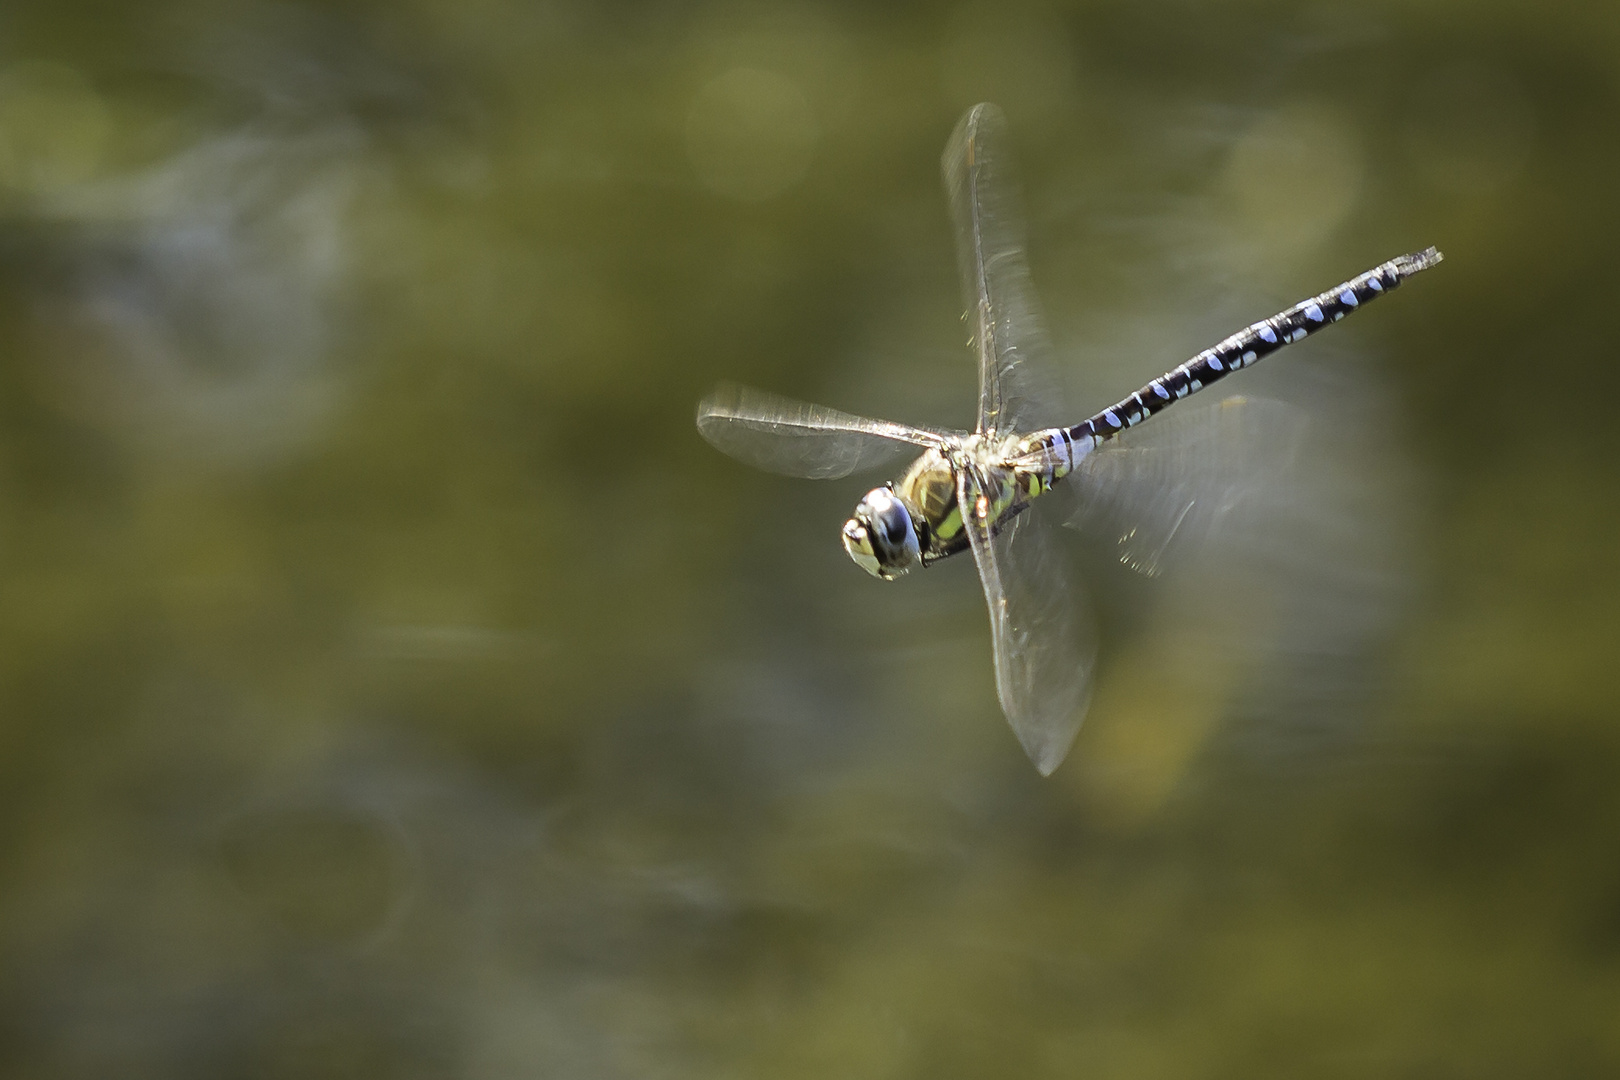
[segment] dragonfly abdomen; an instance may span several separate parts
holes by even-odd
[[[1245,329],[1154,380],[1126,398],[1068,431],[1076,449],[1088,449],[1239,369],[1250,366],[1267,355],[1345,317],[1364,304],[1397,287],[1405,279],[1440,262],[1443,256],[1432,246],[1420,252],[1401,256]]]
[[[1069,431],[1062,428],[1054,428],[1032,433],[1021,438],[1007,453],[1007,463],[1013,474],[1013,485],[1021,497],[1032,499],[1039,496],[1068,474],[1084,451],[1076,447]]]

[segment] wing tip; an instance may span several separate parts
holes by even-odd
[[[973,105],[966,111],[965,120],[970,124],[976,124],[986,119],[994,120],[1001,118],[1005,115],[997,104],[987,101],[982,101]]]
[[[1043,778],[1048,777],[1060,767],[1072,751],[1080,726],[1089,707],[1089,691],[1082,693],[1081,701],[1070,709],[1068,723],[1059,725],[1037,725],[1013,723],[1014,732],[1029,759]],[[1012,714],[1008,713],[1010,723]]]
[[[1054,742],[1041,746],[1033,747],[1025,745],[1024,749],[1038,772],[1043,778],[1050,777],[1066,759],[1073,746],[1074,735],[1072,733],[1066,741]]]
[[[972,169],[978,162],[977,140],[980,132],[987,129],[1004,127],[1006,123],[1005,114],[995,103],[984,101],[972,105],[963,113],[947,143],[941,162],[948,190],[954,190],[953,176],[958,168]]]
[[[704,428],[706,420],[735,415],[744,393],[744,389],[740,384],[727,380],[722,380],[714,385],[698,402],[695,411],[695,419],[700,430]]]

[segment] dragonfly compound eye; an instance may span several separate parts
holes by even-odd
[[[846,523],[843,533],[844,545],[854,561],[872,574],[890,580],[907,572],[919,558],[920,546],[911,515],[905,504],[884,487],[870,491],[856,508],[854,516]]]

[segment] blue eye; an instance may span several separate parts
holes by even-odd
[[[915,543],[908,511],[902,503],[895,499],[875,500],[871,510],[871,531],[875,549],[887,565],[904,565],[914,554]]]
[[[906,505],[885,488],[878,488],[868,493],[858,506],[852,524],[863,531],[865,544],[875,565],[866,568],[889,581],[906,572],[919,558],[919,544],[910,513]],[[860,541],[852,538],[845,543],[859,563]]]

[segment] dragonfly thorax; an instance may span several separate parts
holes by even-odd
[[[968,547],[956,495],[957,467],[941,449],[930,449],[918,458],[901,478],[867,493],[843,529],[843,544],[853,560],[864,569],[885,580],[893,580],[916,566],[925,566]],[[1007,508],[1005,499],[995,504],[998,513]],[[972,452],[971,445],[955,449]],[[1009,498],[1013,489],[1006,485]]]
[[[920,542],[911,511],[889,486],[873,489],[861,500],[842,532],[843,543],[852,560],[870,573],[885,580],[892,580],[906,573],[920,558]]]

